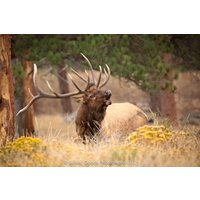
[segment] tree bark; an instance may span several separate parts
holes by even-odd
[[[151,103],[151,107],[152,111],[156,113],[160,116],[164,118],[168,118],[172,124],[172,125],[176,125],[177,123],[177,115],[176,106],[175,95],[173,91],[173,84],[174,76],[172,64],[172,54],[170,53],[165,53],[163,56],[164,67],[167,67],[167,64],[170,68],[169,73],[168,72],[167,77],[163,77],[163,79],[159,84],[164,88],[160,91],[150,93]],[[165,85],[166,81],[170,82],[170,88],[165,88]]]
[[[5,145],[8,141],[12,141],[14,137],[15,131],[15,124],[14,103],[14,90],[13,77],[11,65],[11,36],[9,35],[0,35],[0,146],[1,146]]]
[[[60,93],[64,94],[65,93],[69,93],[69,88],[68,81],[66,73],[66,68],[65,70],[63,65],[58,65],[57,71],[58,75],[58,80],[60,89]],[[63,111],[66,113],[72,113],[72,107],[70,98],[63,98],[62,100],[61,98],[61,102],[63,109]]]
[[[169,119],[172,124],[176,125],[177,123],[177,117],[176,106],[175,95],[173,91],[173,84],[174,76],[172,64],[172,54],[170,53],[165,53],[163,56],[164,65],[166,66],[168,65],[170,66],[170,70],[168,74],[167,79],[170,83],[170,87],[171,88],[162,90],[161,101],[161,111],[162,117],[165,117]]]
[[[161,115],[161,91],[154,91],[156,92],[151,92],[150,95],[150,106],[152,111],[160,115],[159,116]]]
[[[33,63],[30,61],[25,61],[23,62],[24,72],[23,89],[24,99],[23,103],[23,107],[25,106],[31,101],[32,97],[30,93],[34,93],[33,88],[32,76],[33,68]],[[22,133],[19,134],[22,135],[28,136],[32,135],[35,131],[34,120],[34,110],[32,105],[24,114],[22,121]]]
[[[18,115],[16,119],[16,131],[19,136],[22,136],[23,131],[22,126],[23,128],[23,119],[22,121],[23,115]],[[16,97],[15,95],[15,108],[16,114],[22,107],[23,109],[23,100],[24,100],[22,96],[18,96]]]

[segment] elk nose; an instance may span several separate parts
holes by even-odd
[[[105,96],[107,100],[110,99],[110,98],[112,94],[113,93],[109,90],[108,89],[105,93]]]

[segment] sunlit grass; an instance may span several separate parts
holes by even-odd
[[[97,138],[96,142],[85,145],[78,139],[75,130],[74,122],[67,122],[64,116],[57,115],[51,116],[44,116],[46,115],[36,117],[36,127],[37,131],[35,136],[26,138],[20,138],[0,149],[0,165],[3,166],[200,166],[200,149],[198,131],[200,127],[188,126],[173,128],[163,123],[159,126],[159,122],[151,126],[144,126],[139,128],[128,136],[124,133],[117,132],[117,135],[114,132],[112,136],[102,133],[102,137]],[[127,137],[121,137],[121,135],[125,135]]]

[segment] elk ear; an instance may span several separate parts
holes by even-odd
[[[75,99],[76,102],[79,103],[83,100],[81,99]]]
[[[83,99],[83,95],[79,96],[77,96],[71,97],[78,103],[80,103]]]

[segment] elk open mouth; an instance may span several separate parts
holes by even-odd
[[[112,104],[111,100],[109,99],[110,100],[106,100],[105,105],[108,106]]]
[[[105,97],[104,106],[106,106],[106,107],[110,105],[112,104],[110,103],[112,103],[110,99],[112,94],[110,90],[107,90],[105,93]]]
[[[107,90],[105,93],[105,98],[106,100],[110,100],[112,93],[110,90]]]

